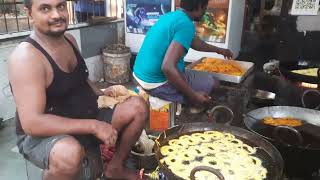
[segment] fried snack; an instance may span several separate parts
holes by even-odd
[[[229,75],[240,76],[244,74],[245,72],[245,71],[236,61],[230,60],[224,60],[212,58],[207,58],[202,61],[202,62],[198,64],[193,67],[194,70],[209,72],[220,73]]]
[[[178,157],[179,155],[179,159],[182,159],[184,161],[193,161],[195,157],[194,155],[189,154],[189,152],[182,152],[184,153],[179,153]]]
[[[280,118],[266,117],[263,119],[263,123],[268,125],[277,126],[287,126],[294,127],[301,126],[303,124],[301,120],[296,119],[288,117]]]
[[[161,147],[161,150],[160,151],[162,155],[166,156],[172,154],[170,155],[174,155],[178,153],[179,149],[179,148],[178,146],[174,146],[170,145],[172,146],[165,146]]]
[[[198,140],[197,141],[201,142],[199,143],[205,142],[203,143],[207,142],[210,142],[211,140],[211,139],[210,135],[205,134],[201,133],[194,133],[190,136],[193,138]]]
[[[167,156],[164,161],[165,161],[165,163],[169,166],[177,166],[182,165],[182,160],[177,156]]]
[[[111,86],[105,89],[104,92],[106,94],[109,96],[113,97],[124,96],[129,95],[129,91],[128,90],[125,86],[119,85],[114,85],[112,86]]]
[[[267,178],[267,169],[265,168],[262,160],[256,157],[257,148],[250,146],[234,136],[234,134],[216,131],[207,131],[203,133],[199,131],[189,135],[183,135],[175,139],[171,139],[167,145],[161,147],[160,151],[163,157],[160,161],[160,163],[166,166],[176,175],[186,180],[190,179],[190,173],[193,168],[200,166],[208,166],[218,170],[222,173],[226,180],[243,179],[250,179],[261,180]],[[203,171],[199,171],[196,175],[197,179],[206,179],[215,180],[216,176],[211,173],[206,173]],[[178,144],[188,144],[183,146]]]
[[[190,146],[191,144],[191,146],[199,144],[199,143],[198,139],[192,138],[193,137],[186,135],[184,135],[180,137],[179,140],[184,144],[186,144]]]
[[[209,135],[213,140],[223,138],[224,136],[224,134],[220,132],[216,131],[205,131],[204,134]]]
[[[309,76],[317,77],[318,76],[317,72],[319,68],[309,68],[307,69],[293,70],[291,72],[298,74]]]
[[[179,139],[173,139],[171,140],[167,143],[171,146],[175,145],[180,146],[184,148],[187,148],[188,146],[188,144],[182,143],[184,142],[177,140]]]
[[[115,85],[109,87],[104,90],[104,95],[99,97],[97,101],[99,109],[100,108],[109,108],[113,109],[116,104],[124,102],[127,99],[131,96],[132,96],[132,93],[125,87],[121,85]]]

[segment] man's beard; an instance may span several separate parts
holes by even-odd
[[[54,19],[53,21],[49,21],[48,24],[50,26],[54,25],[58,23],[65,23],[65,27],[66,26],[63,30],[59,31],[51,31],[45,32],[46,35],[54,37],[59,37],[63,35],[64,35],[65,31],[67,30],[67,26],[66,19],[61,17],[61,18]]]
[[[66,30],[67,29],[60,31],[55,31],[57,32],[51,31],[45,32],[46,35],[53,37],[59,37],[63,35],[64,35],[64,34]]]

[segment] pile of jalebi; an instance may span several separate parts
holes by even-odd
[[[250,179],[261,180],[267,178],[267,170],[260,159],[255,156],[257,149],[244,143],[233,135],[229,133],[225,133],[217,131],[207,131],[203,133],[194,133],[190,135],[183,135],[176,139],[172,139],[168,141],[168,145],[161,147],[160,151],[163,157],[159,162],[165,165],[176,175],[186,180],[190,179],[190,173],[192,169],[198,166],[208,166],[218,170],[222,173],[226,180],[241,180]],[[200,171],[195,174],[196,179],[201,180],[214,180],[218,178],[215,175],[206,171]]]
[[[231,75],[238,76],[244,75],[245,71],[236,61],[230,60],[224,60],[212,58],[205,58],[205,59],[200,62],[202,63],[196,64],[193,68],[194,70],[198,70],[201,71],[219,73]]]
[[[263,119],[263,123],[266,124],[274,126],[287,126],[294,127],[301,126],[303,124],[301,120],[296,119],[288,117],[280,118],[266,117]]]

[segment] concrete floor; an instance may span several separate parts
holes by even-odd
[[[11,119],[4,122],[4,124],[5,128],[1,129],[0,130],[0,180],[27,180],[26,168],[24,159],[23,158],[18,152],[18,150],[16,146],[15,123],[13,119]]]

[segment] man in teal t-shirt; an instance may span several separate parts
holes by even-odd
[[[204,14],[207,8],[208,0],[181,0],[180,4],[182,9],[163,15],[151,29],[147,33],[141,48],[137,56],[134,66],[133,76],[137,81],[150,95],[158,97],[165,100],[177,102],[185,104],[196,104],[200,105],[208,102],[209,98],[208,94],[213,90],[214,86],[217,86],[217,81],[210,76],[203,76],[185,73],[184,58],[190,47],[198,51],[215,52],[223,55],[228,58],[232,58],[232,54],[229,50],[219,48],[208,44],[198,38],[195,34],[195,27],[192,21],[199,21]]]

